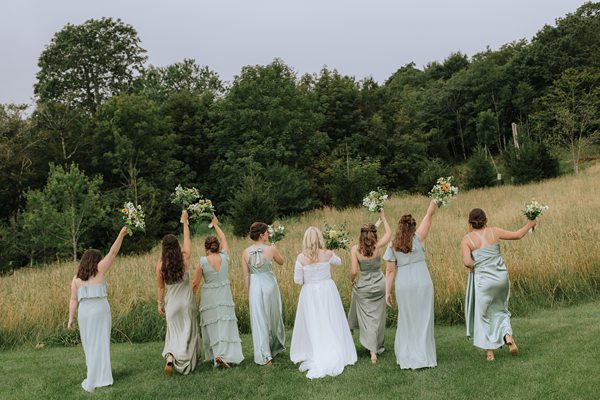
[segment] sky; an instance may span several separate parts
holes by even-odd
[[[223,80],[231,81],[244,65],[266,64],[279,57],[299,74],[319,72],[324,65],[357,78],[371,77],[382,83],[401,66],[414,61],[419,69],[432,61],[442,61],[452,52],[460,51],[471,56],[489,47],[494,50],[506,43],[523,38],[530,40],[545,24],[553,25],[556,19],[574,11],[586,1],[570,0],[332,0],[107,0],[0,0],[0,103],[32,103],[38,57],[55,33],[68,23],[79,24],[89,19],[105,17],[119,18],[136,29],[148,56],[148,64],[164,66],[190,58],[218,73]]]

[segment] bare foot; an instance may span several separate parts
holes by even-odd
[[[167,355],[166,364],[164,370],[167,375],[171,376],[173,373],[173,367],[174,359],[172,355],[170,354]]]
[[[371,352],[371,360],[372,364],[378,363],[377,362],[377,356],[375,352]]]
[[[518,354],[518,348],[512,336],[507,334],[506,336],[505,334],[505,341],[509,348],[509,350],[512,356],[517,356]]]
[[[270,359],[265,365],[265,366],[272,367],[273,365],[272,361]]]
[[[488,351],[487,349],[487,361],[494,361],[495,359],[494,355],[493,350],[489,349]]]

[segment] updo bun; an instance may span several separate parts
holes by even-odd
[[[251,240],[256,241],[258,241],[261,235],[265,233],[268,229],[268,225],[262,222],[255,222],[251,225],[249,235]]]
[[[214,253],[218,253],[220,249],[220,243],[218,239],[214,236],[208,236],[205,241],[205,249],[207,252]]]
[[[478,208],[477,208],[470,210],[469,217],[469,223],[473,229],[481,229],[485,227],[487,223],[487,217],[485,213],[482,209]]]

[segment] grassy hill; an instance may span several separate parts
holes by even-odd
[[[600,225],[596,222],[600,212],[600,164],[595,164],[576,176],[564,176],[553,180],[522,186],[505,186],[465,192],[435,215],[431,232],[426,244],[426,255],[435,290],[435,310],[437,324],[461,322],[463,317],[463,304],[466,270],[462,265],[459,247],[461,238],[467,231],[467,214],[474,207],[480,207],[487,211],[490,225],[516,230],[526,221],[520,210],[524,202],[534,197],[551,206],[534,233],[517,242],[503,242],[502,247],[512,283],[510,308],[514,315],[522,315],[534,308],[577,303],[584,300],[598,298],[600,290]],[[0,278],[0,311],[0,348],[7,348],[17,344],[58,343],[74,343],[78,341],[78,332],[66,330],[70,281],[76,270],[76,263],[55,263],[43,268],[18,270],[11,276]],[[113,340],[119,342],[143,342],[163,339],[165,322],[156,313],[156,295],[154,267],[159,255],[159,247],[145,255],[119,257],[107,277],[113,321]],[[310,225],[322,227],[325,222],[330,224],[346,222],[353,237],[357,237],[361,224],[377,218],[362,208],[345,210],[323,209],[280,222],[286,226],[289,235],[278,245],[287,262],[275,270],[282,294],[285,324],[289,327],[293,322],[299,287],[293,283],[293,261],[300,251],[303,232]],[[240,328],[244,333],[249,331],[247,296],[243,289],[240,255],[250,241],[229,236],[232,257],[231,280]],[[385,211],[393,227],[403,213],[411,213],[420,219],[429,201],[421,196],[393,196]],[[342,266],[334,268],[334,277],[346,308],[350,302],[349,259],[346,251],[338,251],[344,262]],[[203,253],[203,237],[194,237],[193,242],[193,257],[196,261]],[[390,310],[387,321],[392,325],[396,314]]]

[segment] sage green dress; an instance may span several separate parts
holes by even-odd
[[[272,270],[272,262],[263,256],[264,246],[252,246],[249,252],[248,266],[250,274],[249,301],[249,307],[255,362],[260,365],[266,364],[274,357],[285,349],[285,331],[282,316],[282,303],[279,288]]]
[[[379,353],[384,352],[384,344],[386,313],[385,292],[385,277],[381,269],[381,257],[378,256],[372,259],[359,259],[360,275],[358,279],[352,286],[352,296],[348,318],[350,329],[360,329],[360,343],[366,348],[371,351]]]
[[[205,360],[215,362],[216,356],[228,363],[238,364],[244,359],[240,340],[234,303],[230,286],[228,265],[229,257],[227,253],[220,252],[221,263],[218,271],[209,263],[207,257],[201,257],[200,260],[204,281],[201,292],[200,311],[200,321]]]
[[[384,260],[396,262],[395,291],[398,308],[398,320],[395,339],[395,352],[398,365],[403,369],[415,369],[437,366],[435,341],[434,336],[434,292],[432,282],[425,259],[424,249],[416,233],[413,237],[412,250],[408,253],[397,251],[390,244],[385,252]]]
[[[174,369],[184,375],[194,370],[198,362],[200,355],[200,346],[195,302],[192,290],[190,284],[190,272],[185,272],[181,281],[173,284],[166,284],[165,301],[165,308],[167,328],[164,348],[162,354],[165,358],[169,353],[174,357]]]
[[[504,345],[504,338],[506,334],[512,335],[512,330],[508,305],[510,287],[507,268],[500,253],[500,244],[495,244],[472,251],[471,256],[473,260],[474,272],[469,272],[468,277],[465,304],[465,315],[467,336],[472,338],[474,346],[484,349],[496,349]]]
[[[87,372],[87,376],[81,385],[84,390],[91,392],[97,387],[113,385],[110,356],[111,317],[109,304],[107,300],[107,283],[89,284],[77,288],[78,308],[78,321],[83,349],[85,354]]]

